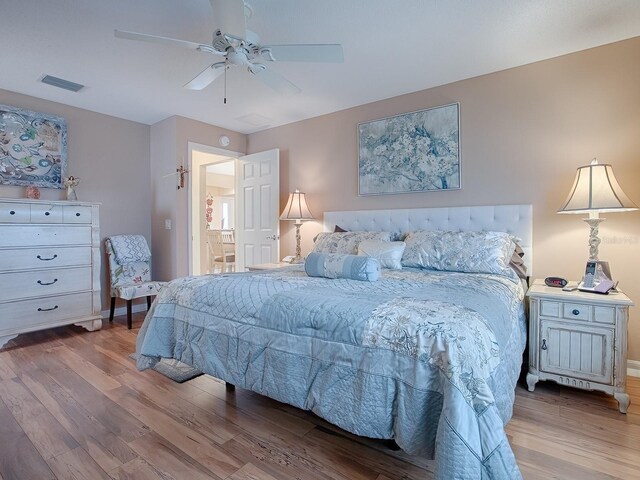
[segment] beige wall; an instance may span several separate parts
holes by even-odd
[[[221,135],[229,136],[230,143],[226,150],[233,152],[246,153],[247,136],[242,134],[179,116],[174,116],[151,126],[151,177],[154,188],[152,199],[152,221],[154,236],[154,260],[159,279],[167,280],[189,275],[189,244],[191,235],[188,228],[188,205],[189,193],[188,188],[176,190],[177,180],[175,176],[165,177],[169,173],[175,172],[176,167],[182,163],[189,164],[189,142],[219,148],[218,140]],[[172,229],[167,231],[164,227],[165,218],[172,220]],[[188,177],[185,184],[189,184]]]
[[[288,192],[297,187],[306,192],[312,212],[320,219],[323,211],[336,210],[532,203],[534,210],[534,277],[558,275],[573,279],[580,278],[588,255],[588,227],[578,216],[555,213],[568,193],[577,167],[586,164],[596,155],[603,162],[611,163],[621,185],[629,197],[640,205],[640,42],[638,38],[386,100],[249,135],[248,154],[279,147],[281,158],[281,207],[285,204]],[[460,102],[462,189],[455,191],[363,197],[357,196],[357,123],[453,102]],[[636,302],[640,302],[640,211],[606,215],[600,229],[603,240],[599,257],[610,262],[613,276],[620,281],[620,285]],[[630,327],[630,358],[640,360],[640,307],[632,308]],[[294,234],[291,224],[282,222],[282,255],[294,252]],[[312,246],[312,238],[320,229],[319,222],[302,225],[303,251],[308,252]]]
[[[68,174],[81,178],[80,184],[76,189],[79,201],[101,202],[100,215],[100,231],[102,239],[111,235],[127,233],[141,233],[151,242],[151,220],[150,202],[146,201],[150,197],[149,164],[149,126],[73,107],[7,91],[0,90],[0,104],[13,106],[63,117],[67,121],[68,135]],[[103,309],[108,308],[109,289],[108,272],[103,242],[100,243],[103,256],[101,281],[102,287]],[[25,187],[0,185],[0,197],[21,198],[25,196]],[[65,189],[41,189],[41,199],[65,199]]]

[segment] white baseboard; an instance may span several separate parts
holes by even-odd
[[[636,360],[628,360],[627,363],[627,375],[630,376],[636,377],[640,377],[640,361]]]
[[[146,303],[132,304],[132,313],[144,312],[147,310]],[[127,313],[126,309],[126,305],[121,307],[116,308],[114,312],[114,317],[124,315],[125,317]],[[101,311],[101,315],[104,319],[109,320],[110,309],[106,309]]]

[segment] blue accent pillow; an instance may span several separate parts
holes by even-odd
[[[306,258],[305,263],[305,270],[308,276],[329,278],[333,279],[340,278],[374,282],[379,278],[381,266],[379,261],[373,257],[343,254],[311,252]]]

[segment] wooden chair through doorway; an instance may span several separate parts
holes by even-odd
[[[220,267],[220,273],[231,272],[235,271],[235,239],[233,230],[209,230],[208,235],[209,271],[209,273],[216,273],[216,267]]]

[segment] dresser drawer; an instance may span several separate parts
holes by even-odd
[[[30,204],[22,204],[6,202],[0,202],[0,222],[17,223],[28,223],[30,220]]]
[[[11,225],[5,224],[0,226],[0,247],[24,247],[37,246],[68,245],[91,245],[91,226],[69,225],[64,226],[60,225]]]
[[[72,205],[68,206],[63,206],[63,223],[88,224],[92,224],[92,208],[89,206],[77,206]]]
[[[62,223],[63,211],[63,207],[59,205],[55,205],[43,203],[44,204],[31,204],[31,223]]]
[[[12,302],[0,304],[0,332],[16,330],[23,331],[41,325],[45,327],[49,324],[69,319],[69,323],[73,323],[72,319],[92,315],[92,296],[90,292],[76,294]]]
[[[0,274],[0,301],[7,301],[66,293],[70,293],[87,290],[91,290],[91,266],[83,267],[59,269],[45,269],[38,271],[17,272]]]
[[[81,246],[79,247],[44,247],[24,249],[14,249],[0,250],[0,272],[16,270],[23,270],[64,267],[69,266],[91,265],[92,259],[90,246]]]

